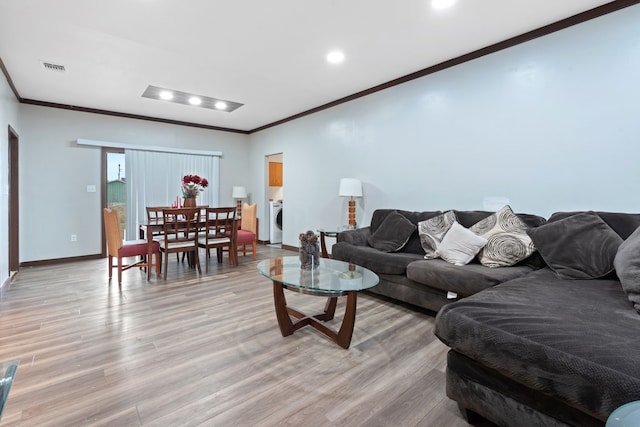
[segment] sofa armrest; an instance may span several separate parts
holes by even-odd
[[[351,244],[357,246],[368,246],[368,239],[371,234],[370,227],[364,227],[358,229],[350,230],[346,230],[339,233],[337,237],[337,242],[343,242]]]

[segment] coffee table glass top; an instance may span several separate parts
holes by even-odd
[[[379,278],[375,273],[363,267],[333,259],[321,258],[318,268],[311,270],[303,270],[300,266],[299,256],[284,256],[261,261],[257,267],[260,274],[274,281],[281,283],[286,288],[293,291],[315,295],[336,296],[343,295],[351,291],[360,291],[374,287],[378,284]]]

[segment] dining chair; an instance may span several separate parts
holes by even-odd
[[[149,224],[157,224],[162,222],[163,218],[163,210],[171,207],[168,206],[147,206],[146,209],[147,216],[147,220]],[[156,233],[159,234],[161,233]]]
[[[242,207],[241,214],[240,226],[237,231],[236,242],[236,260],[241,247],[242,247],[243,256],[246,256],[247,250],[247,245],[250,245],[253,256],[253,260],[256,260],[258,235],[258,231],[257,208],[255,203],[250,205],[245,202]]]
[[[205,212],[206,218],[204,231],[200,233],[198,241],[198,247],[206,249],[207,258],[205,271],[208,272],[209,258],[211,249],[216,249],[218,263],[222,263],[223,259],[223,253],[225,249],[228,251],[230,265],[237,266],[237,260],[235,248],[236,242],[237,228],[235,215],[236,207],[219,207],[217,208],[207,208]]]
[[[169,206],[152,206],[150,207],[146,207],[147,219],[147,224],[162,224],[163,218],[163,210],[172,208]],[[163,240],[163,231],[155,228],[152,236],[153,240],[160,242]],[[180,261],[180,254],[176,253],[177,260]],[[183,253],[182,259],[184,262],[185,253]]]
[[[155,264],[151,259],[147,259],[148,249],[148,241],[143,239],[128,241],[123,241],[118,211],[114,209],[104,208],[104,217],[105,233],[107,240],[107,246],[109,269],[109,278],[111,281],[112,275],[112,271],[114,267],[118,269],[118,284],[122,283],[122,272],[133,267],[147,268],[156,267],[156,274],[160,276],[162,261],[160,255],[160,245],[155,240],[152,244],[152,258],[155,257]],[[136,262],[129,264],[123,264],[123,258],[134,257],[140,257]],[[114,266],[114,258],[118,260]]]
[[[164,280],[167,276],[168,260],[168,254],[172,253],[187,252],[189,259],[189,264],[195,266],[200,274],[201,272],[198,250],[198,235],[200,224],[200,208],[169,208],[163,210],[163,238],[160,242],[160,251],[164,253]]]

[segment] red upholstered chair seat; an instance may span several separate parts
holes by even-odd
[[[236,240],[238,244],[252,244],[255,238],[255,234],[249,231],[243,230],[237,230],[237,235]]]
[[[143,239],[138,240],[130,241],[124,241],[122,247],[118,251],[119,257],[130,257],[139,255],[141,253],[146,253],[147,247],[147,241]],[[160,248],[159,242],[153,240],[152,245],[152,252],[155,254],[159,254]]]

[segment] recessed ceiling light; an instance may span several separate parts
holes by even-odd
[[[327,54],[326,58],[328,62],[333,63],[340,63],[344,61],[344,55],[342,52],[338,51],[334,51]]]
[[[189,103],[192,105],[196,105],[196,106],[201,104],[202,102],[202,101],[199,97],[193,96],[189,98]]]
[[[452,6],[455,2],[455,0],[431,0],[431,4],[432,8],[440,10],[445,9]]]
[[[161,91],[159,95],[161,99],[165,100],[169,100],[173,99],[173,93],[165,90],[166,91]]]
[[[228,106],[227,103],[226,103],[222,101],[217,101],[214,105],[216,109],[222,110],[226,110]]]

